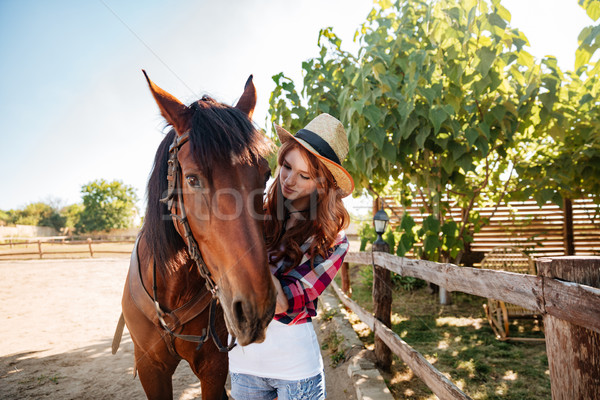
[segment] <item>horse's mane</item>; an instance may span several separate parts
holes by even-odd
[[[243,164],[254,163],[272,150],[272,144],[260,131],[256,130],[246,115],[240,110],[217,102],[206,96],[189,106],[193,111],[189,133],[192,153],[203,173],[212,187],[213,168],[233,162]],[[166,204],[159,202],[167,194],[167,179],[169,152],[169,147],[177,133],[172,129],[165,137],[157,150],[147,187],[147,207],[143,225],[139,235],[144,238],[158,268],[161,273],[172,270],[189,261],[186,244],[176,230]]]

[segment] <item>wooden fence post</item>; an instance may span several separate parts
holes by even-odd
[[[347,262],[343,262],[341,268],[341,277],[342,291],[349,297],[351,297],[350,279],[349,276],[349,265]]]
[[[373,263],[373,303],[374,317],[380,321],[386,326],[391,329],[391,312],[392,300],[391,275],[388,269],[377,266]],[[390,371],[392,360],[392,352],[386,344],[378,337],[377,332],[375,332],[374,338],[376,362],[379,367],[385,371]],[[389,253],[389,246],[386,242],[378,243],[376,241],[372,246],[374,252],[379,251]]]
[[[563,199],[563,213],[564,217],[563,234],[564,247],[565,255],[575,255],[574,238],[573,215],[572,204],[572,200],[567,198]]]
[[[89,246],[90,256],[93,258],[92,240],[91,238],[87,238],[88,246]]]
[[[38,246],[39,256],[41,260],[43,256],[42,248],[42,245],[41,240],[38,240],[37,242],[38,244]]]
[[[544,318],[544,326],[553,400],[590,399],[600,399],[600,333],[581,327],[545,313]],[[586,256],[568,256],[553,258],[541,258],[536,261],[537,270],[539,276],[577,283],[600,288],[600,257]],[[546,297],[545,302],[546,311],[555,306],[552,297]]]

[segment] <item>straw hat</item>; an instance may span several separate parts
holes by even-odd
[[[354,189],[354,183],[352,177],[341,165],[347,155],[349,148],[347,136],[345,131],[341,122],[329,114],[324,113],[319,115],[307,124],[305,128],[300,130],[294,136],[283,128],[274,123],[277,134],[282,144],[292,139],[301,145],[323,162],[332,174],[338,186],[343,191],[343,197],[349,196]]]

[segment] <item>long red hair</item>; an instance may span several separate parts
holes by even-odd
[[[317,184],[317,189],[311,196],[309,209],[301,213],[304,218],[291,228],[286,230],[285,223],[290,214],[284,203],[285,199],[282,193],[279,175],[269,189],[265,204],[265,219],[264,230],[267,249],[270,255],[270,262],[274,264],[286,257],[292,262],[284,269],[288,271],[301,263],[304,253],[299,247],[312,237],[312,241],[306,252],[313,260],[318,254],[324,258],[328,257],[328,250],[332,247],[339,232],[348,226],[350,217],[342,201],[343,193],[338,187],[333,176],[326,166],[315,156],[294,140],[288,140],[281,147],[278,153],[277,163],[279,171],[287,154],[293,149],[298,149],[308,164],[308,174]]]

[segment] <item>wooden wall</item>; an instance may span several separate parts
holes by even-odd
[[[565,255],[565,214],[561,208],[551,202],[539,207],[534,200],[522,202],[515,202],[503,203],[497,207],[476,208],[482,217],[490,218],[489,223],[482,228],[480,232],[474,234],[474,241],[470,245],[471,258],[478,260],[486,253],[497,246],[513,246],[521,248],[534,257],[559,256]],[[578,199],[572,201],[572,219],[574,255],[600,255],[600,206],[593,203],[592,199]],[[422,202],[418,201],[414,202],[412,206],[405,209],[394,201],[390,196],[384,199],[392,225],[398,224],[405,210],[419,223],[429,214],[422,214]],[[461,217],[461,209],[453,206],[451,213],[454,220],[460,223]]]

